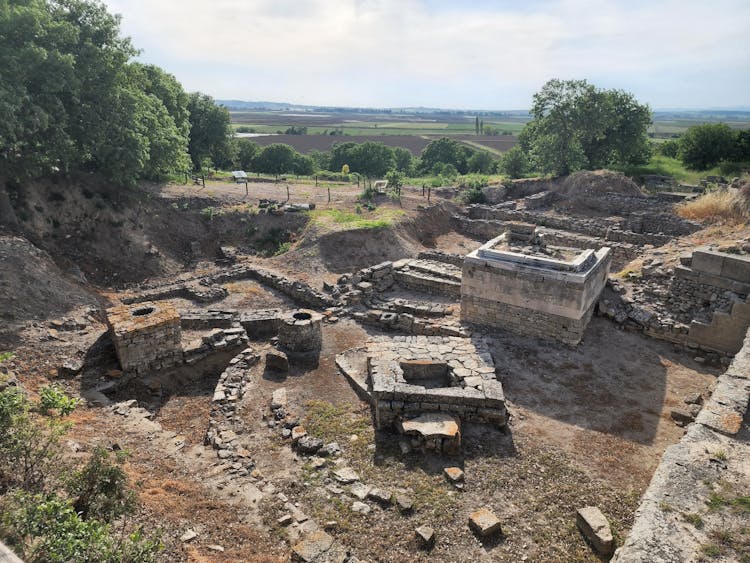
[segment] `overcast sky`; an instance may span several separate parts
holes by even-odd
[[[750,0],[261,0],[105,0],[111,11],[122,15],[122,29],[142,51],[141,60],[158,65],[175,75],[188,90],[200,90],[217,98],[289,102],[303,104],[386,107],[409,106],[479,109],[527,109],[533,95],[549,78],[585,78],[599,87],[627,89],[654,109],[750,106]]]

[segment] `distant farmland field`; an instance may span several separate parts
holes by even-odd
[[[414,156],[418,156],[431,141],[440,138],[441,135],[347,135],[342,136],[320,135],[298,135],[274,134],[254,136],[249,138],[263,147],[275,143],[289,144],[302,154],[306,154],[313,150],[325,151],[330,149],[335,143],[351,142],[360,143],[367,141],[381,142],[390,147],[402,147],[408,149]],[[498,136],[452,135],[455,139],[477,148],[485,148],[493,152],[504,152],[516,144],[516,138],[511,136]]]

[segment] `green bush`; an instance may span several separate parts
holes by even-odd
[[[61,563],[74,561],[78,563],[146,563],[154,561],[162,546],[158,540],[146,539],[140,530],[123,537],[111,533],[110,526],[96,519],[84,520],[75,510],[70,502],[53,494],[35,494],[19,491],[0,500],[2,516],[0,522],[3,539],[12,547],[17,554],[29,563]]]
[[[463,203],[468,204],[481,204],[487,202],[487,198],[481,188],[472,188],[463,191],[459,194],[459,198]]]
[[[74,499],[73,506],[83,519],[95,518],[108,521],[125,514],[132,512],[135,505],[135,495],[127,488],[127,476],[122,467],[126,456],[125,452],[118,452],[115,456],[115,463],[110,462],[110,453],[98,446],[84,467],[74,472],[68,480],[66,488],[70,497]]]

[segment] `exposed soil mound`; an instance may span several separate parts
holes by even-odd
[[[642,196],[643,194],[638,186],[629,178],[623,174],[606,170],[597,171],[581,171],[570,175],[560,182],[556,190],[559,194],[579,199],[583,201],[588,198],[600,196],[607,193],[615,193],[633,196]]]
[[[0,236],[0,303],[0,318],[11,323],[62,315],[80,306],[87,305],[97,306],[97,300],[82,284],[75,281],[73,274],[65,274],[45,251],[39,249],[24,238],[13,236]]]
[[[128,190],[113,185],[94,175],[80,175],[71,177],[56,177],[34,181],[17,189],[14,205],[24,236],[49,253],[65,271],[77,266],[91,283],[115,287],[160,275],[176,274],[196,259],[215,257],[220,245],[231,245],[254,250],[271,250],[305,225],[306,218],[300,215],[276,216],[251,214],[247,206],[226,206],[219,199],[201,198],[165,199],[144,188]]]
[[[558,194],[555,206],[558,210],[571,215],[596,216],[619,214],[620,208],[616,198],[645,198],[639,187],[629,178],[620,173],[603,170],[598,171],[582,171],[560,179],[555,190]]]

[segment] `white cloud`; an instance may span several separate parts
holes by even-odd
[[[144,60],[154,59],[173,72],[188,85],[222,97],[267,98],[325,103],[388,105],[421,104],[425,105],[505,107],[527,105],[531,93],[552,76],[600,79],[626,89],[639,89],[649,81],[674,80],[675,98],[692,99],[684,91],[693,85],[680,83],[697,72],[723,72],[722,76],[738,74],[726,88],[749,87],[750,41],[744,28],[750,20],[750,3],[745,0],[686,1],[567,0],[526,5],[523,9],[490,7],[490,2],[481,4],[444,2],[444,6],[421,0],[215,0],[211,2],[191,0],[106,0],[112,10],[123,14],[123,30],[134,38],[135,46],[145,46]],[[232,68],[249,78],[240,84],[211,70]],[[745,94],[722,94],[727,103],[739,103]]]

